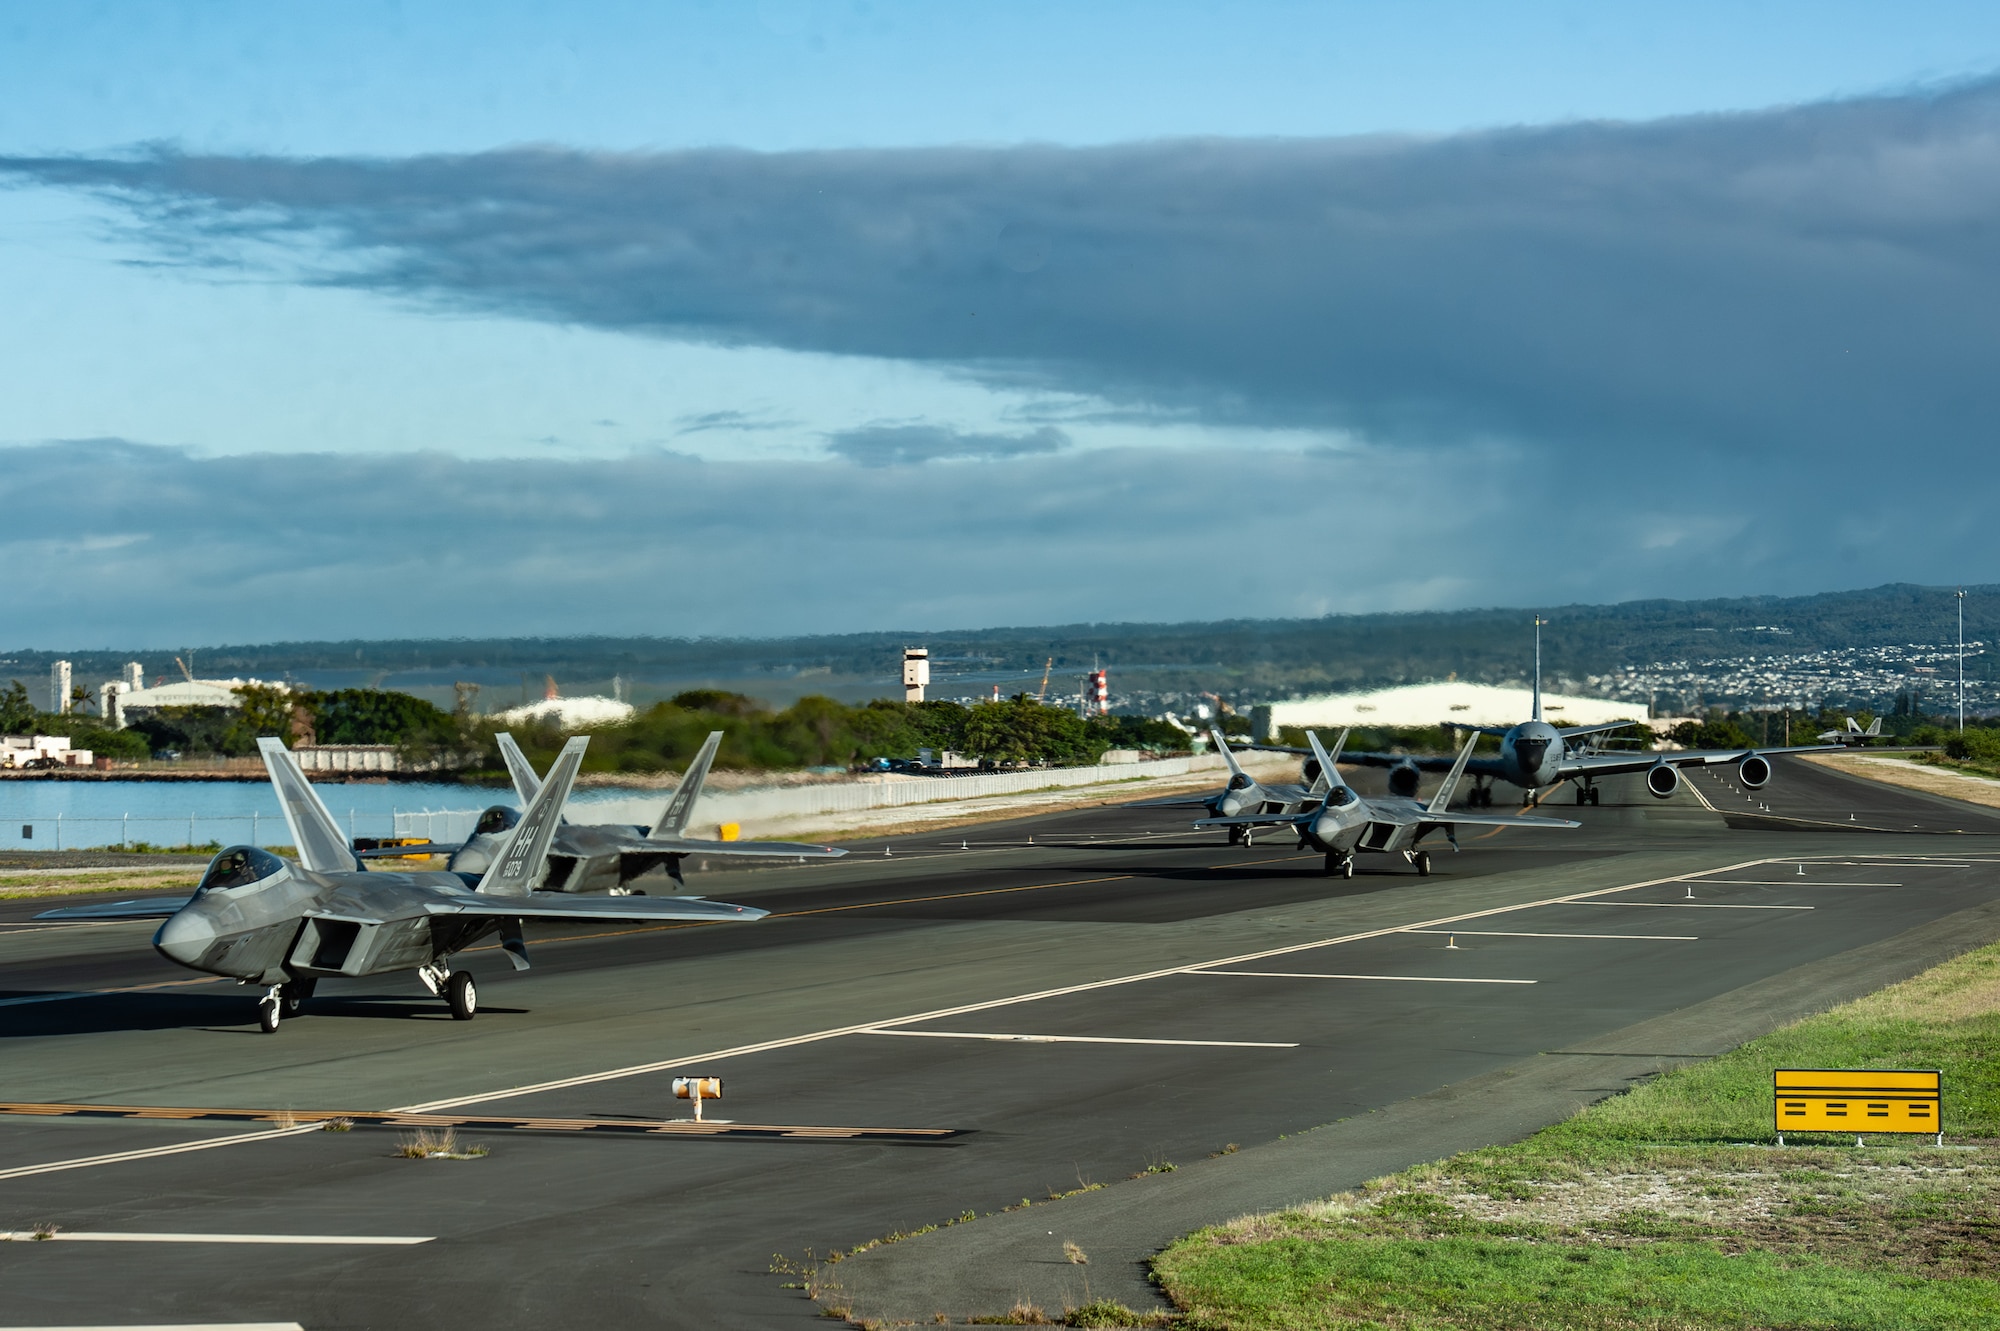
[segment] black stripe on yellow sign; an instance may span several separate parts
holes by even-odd
[[[262,1123],[284,1126],[337,1122],[360,1126],[581,1133],[596,1135],[650,1135],[730,1139],[789,1140],[941,1142],[965,1135],[965,1130],[942,1128],[892,1128],[754,1124],[668,1120],[547,1118],[511,1115],[462,1115],[377,1111],[283,1110],[47,1103],[0,1102],[0,1114],[25,1116]]]

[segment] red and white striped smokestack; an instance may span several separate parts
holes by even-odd
[[[1108,715],[1108,672],[1103,669],[1093,670],[1090,676],[1097,712],[1101,715]]]

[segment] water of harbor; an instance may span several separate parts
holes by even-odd
[[[271,787],[265,782],[13,780],[0,782],[0,850],[77,850],[136,845],[169,846],[220,844],[290,845],[291,838]],[[464,839],[482,809],[497,803],[515,804],[511,791],[455,784],[353,783],[316,786],[319,795],[350,837],[424,836],[443,841]],[[664,805],[669,793],[606,788],[575,791],[571,807],[654,794]]]

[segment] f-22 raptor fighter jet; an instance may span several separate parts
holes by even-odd
[[[195,970],[267,987],[258,1007],[259,1024],[266,1033],[277,1031],[282,1016],[298,1012],[322,977],[371,975],[410,970],[432,994],[444,994],[454,1019],[472,1019],[478,1007],[473,975],[452,968],[452,956],[495,931],[517,971],[529,968],[522,924],[527,920],[747,921],[763,917],[766,911],[699,899],[585,898],[534,891],[588,741],[581,736],[568,742],[536,795],[481,874],[364,872],[332,816],[280,740],[263,737],[259,745],[298,853],[295,864],[253,845],[231,847],[217,854],[190,898],[111,903],[43,912],[38,920],[165,918],[152,943],[168,959]]]
[[[1317,803],[1328,787],[1324,775],[1313,778],[1310,784],[1259,782],[1242,769],[1221,730],[1211,727],[1209,733],[1213,750],[1224,758],[1231,774],[1223,789],[1205,796],[1177,796],[1137,802],[1130,808],[1200,807],[1227,826],[1229,845],[1251,844],[1255,828],[1263,824],[1256,821],[1242,822],[1237,820],[1258,815],[1292,814]]]
[[[1316,807],[1286,815],[1204,819],[1194,826],[1289,826],[1296,831],[1301,846],[1309,846],[1324,853],[1326,875],[1352,879],[1357,853],[1399,854],[1424,877],[1432,870],[1429,853],[1421,848],[1423,838],[1442,829],[1455,851],[1458,847],[1456,833],[1458,826],[1577,828],[1580,824],[1571,820],[1519,815],[1472,815],[1451,813],[1449,803],[1478,738],[1474,735],[1460,751],[1446,779],[1428,803],[1403,795],[1366,799],[1345,784],[1334,764],[1348,732],[1343,729],[1330,756],[1315,733],[1308,731],[1312,754],[1329,787]]]
[[[1847,716],[1843,728],[1820,733],[1817,738],[1826,743],[1850,747],[1866,747],[1869,741],[1882,737],[1882,718],[1874,717],[1865,731],[1852,716]]]
[[[679,893],[687,890],[681,866],[687,855],[795,860],[837,858],[848,852],[829,846],[779,842],[729,842],[689,838],[684,834],[724,733],[712,732],[672,794],[659,822],[652,826],[562,823],[556,831],[549,851],[547,876],[541,890],[574,893],[645,894],[631,882],[654,870],[663,869]],[[399,858],[432,854],[449,854],[448,868],[459,873],[480,873],[497,858],[498,850],[520,817],[514,809],[498,804],[483,811],[469,840],[460,845],[418,844],[360,851],[361,858]],[[543,783],[511,735],[502,731],[496,738],[523,809],[533,801]]]

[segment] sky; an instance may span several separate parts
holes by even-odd
[[[1891,582],[1991,582],[2000,204],[2000,9],[1966,4],[1097,4],[326,4],[167,3],[7,7],[0,26],[0,581],[1,647],[155,647],[271,639],[589,633],[736,635],[1252,616],[1818,591]]]

